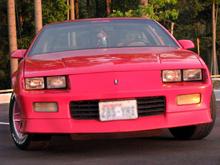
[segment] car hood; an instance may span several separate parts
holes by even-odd
[[[115,49],[104,49],[88,50],[68,51],[57,53],[52,53],[37,55],[25,58],[25,77],[43,76],[52,75],[62,75],[77,74],[96,73],[101,72],[124,71],[151,70],[171,69],[196,68],[201,68],[202,66],[198,56],[194,53],[190,51],[180,49],[168,48],[119,48]]]

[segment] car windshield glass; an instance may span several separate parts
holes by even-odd
[[[47,25],[49,26],[45,27],[34,43],[29,54],[30,55],[49,53],[66,51],[73,50],[82,50],[91,49],[110,48],[133,47],[179,47],[176,43],[167,33],[162,27],[155,22],[151,20],[108,20],[106,21],[92,21],[72,22],[57,24]]]

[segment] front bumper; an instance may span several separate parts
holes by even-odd
[[[166,115],[142,117],[138,119],[134,120],[116,121],[106,122],[102,122],[94,120],[74,120],[69,118],[63,119],[26,119],[24,120],[26,124],[24,128],[23,132],[30,133],[71,133],[69,134],[76,133],[109,133],[138,131],[142,131],[158,129],[176,127],[189,125],[193,125],[211,122],[210,114],[208,109],[204,109],[197,111],[182,112],[174,113],[167,113]]]
[[[210,111],[210,100],[212,92],[212,88],[210,84],[195,82],[197,83],[188,83],[184,83],[163,85],[160,89],[144,90],[138,90],[129,92],[127,91],[120,91],[116,94],[110,93],[104,93],[102,97],[98,96],[95,96],[95,93],[81,93],[81,95],[77,95],[70,90],[62,91],[55,90],[47,91],[31,91],[16,95],[16,97],[23,109],[23,119],[24,123],[22,129],[23,132],[28,133],[107,133],[120,132],[141,131],[165,128],[193,125],[212,122]],[[127,99],[137,97],[147,97],[150,96],[166,96],[166,110],[164,114],[143,117],[133,120],[126,120],[102,122],[98,120],[76,120],[71,117],[69,106],[71,101],[78,100],[86,100],[99,99],[103,100],[114,99]],[[192,105],[177,106],[176,102],[176,96],[182,94],[192,94],[195,93],[201,93],[201,103]],[[58,102],[58,112],[49,113],[43,112],[34,112],[33,107],[34,102]]]

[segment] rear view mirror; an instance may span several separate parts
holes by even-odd
[[[191,49],[195,47],[194,43],[190,40],[178,40],[179,44],[181,45],[183,49]]]
[[[19,50],[14,50],[16,51],[12,52],[11,57],[12,58],[20,59],[23,58],[27,50],[25,49],[17,49]]]

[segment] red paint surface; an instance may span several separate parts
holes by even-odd
[[[191,49],[195,47],[194,43],[190,40],[178,40],[179,44],[185,49]]]
[[[13,84],[16,98],[23,111],[22,117],[24,122],[23,132],[36,133],[86,133],[121,132],[156,129],[190,125],[211,122],[210,111],[210,100],[212,92],[212,87],[209,72],[206,66],[200,57],[196,54],[190,51],[179,48],[118,48],[114,49],[98,49],[88,50],[70,51],[25,57],[21,62],[18,70],[13,77]],[[108,100],[127,99],[148,96],[166,96],[166,114],[160,115],[143,117],[133,120],[115,121],[103,122],[96,120],[75,120],[71,118],[69,107],[70,102],[76,100]],[[24,89],[24,77],[32,77],[51,76],[54,75],[67,75],[68,79],[68,89],[62,90],[46,90],[28,91]],[[198,82],[162,83],[161,76],[161,70],[168,69],[187,69],[198,68],[204,69],[204,81]],[[200,93],[202,97],[201,103],[196,105],[177,106],[176,102],[176,96],[180,94],[190,94],[192,93]],[[33,111],[33,102],[57,102],[59,107],[58,113],[42,113]],[[115,79],[119,80],[118,86],[113,83]]]

